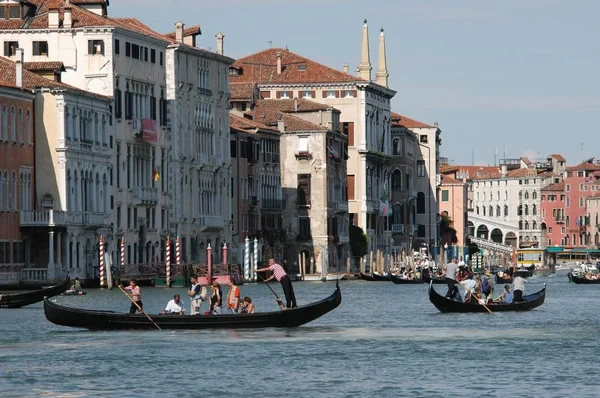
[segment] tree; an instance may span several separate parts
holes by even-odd
[[[456,244],[458,241],[457,232],[453,226],[453,221],[447,213],[443,212],[441,216],[440,227],[440,235],[441,245],[448,244]]]
[[[350,247],[351,247],[352,255],[355,257],[362,257],[366,255],[368,251],[369,241],[368,237],[360,227],[353,225],[351,225],[349,229]]]

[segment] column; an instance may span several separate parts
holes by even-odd
[[[49,256],[48,269],[47,278],[48,280],[52,280],[56,278],[54,264],[54,231],[50,231],[49,234],[49,253],[48,258]]]
[[[57,235],[57,259],[56,264],[62,267],[62,251],[61,247],[62,245],[62,241],[61,236],[62,238],[62,232],[59,232]]]

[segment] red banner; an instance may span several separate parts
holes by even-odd
[[[144,141],[153,142],[158,143],[158,136],[156,126],[156,120],[141,118],[142,130],[142,137]]]

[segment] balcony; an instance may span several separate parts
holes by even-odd
[[[133,193],[134,201],[138,204],[142,204],[153,205],[157,203],[159,199],[158,188],[152,187],[133,187]]]
[[[110,225],[110,217],[109,213],[93,212],[65,211],[47,210],[24,211],[20,212],[20,223],[22,227],[48,227],[74,225],[82,225],[90,227],[101,227]]]
[[[198,224],[203,231],[218,231],[224,229],[224,218],[219,216],[200,216]]]
[[[555,217],[555,222],[558,223],[563,223],[565,222],[565,218],[562,216],[559,216]]]
[[[397,234],[404,234],[405,232],[404,225],[402,224],[392,224],[392,233]]]
[[[283,209],[283,200],[281,199],[262,199],[261,204],[261,209],[266,210],[279,210]]]
[[[295,153],[295,156],[297,160],[309,160],[313,158],[312,153],[303,151],[304,152],[299,152]]]

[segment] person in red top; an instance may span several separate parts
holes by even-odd
[[[237,314],[239,309],[240,299],[240,291],[239,287],[234,284],[233,280],[230,279],[228,283],[229,287],[229,290],[227,298],[227,308],[230,313]]]
[[[264,281],[267,282],[275,278],[279,281],[283,289],[286,299],[286,308],[293,308],[297,307],[296,299],[295,297],[293,288],[289,277],[281,265],[277,264],[274,259],[269,259],[269,266],[264,268],[258,269],[254,272],[272,271],[273,273],[269,278]]]

